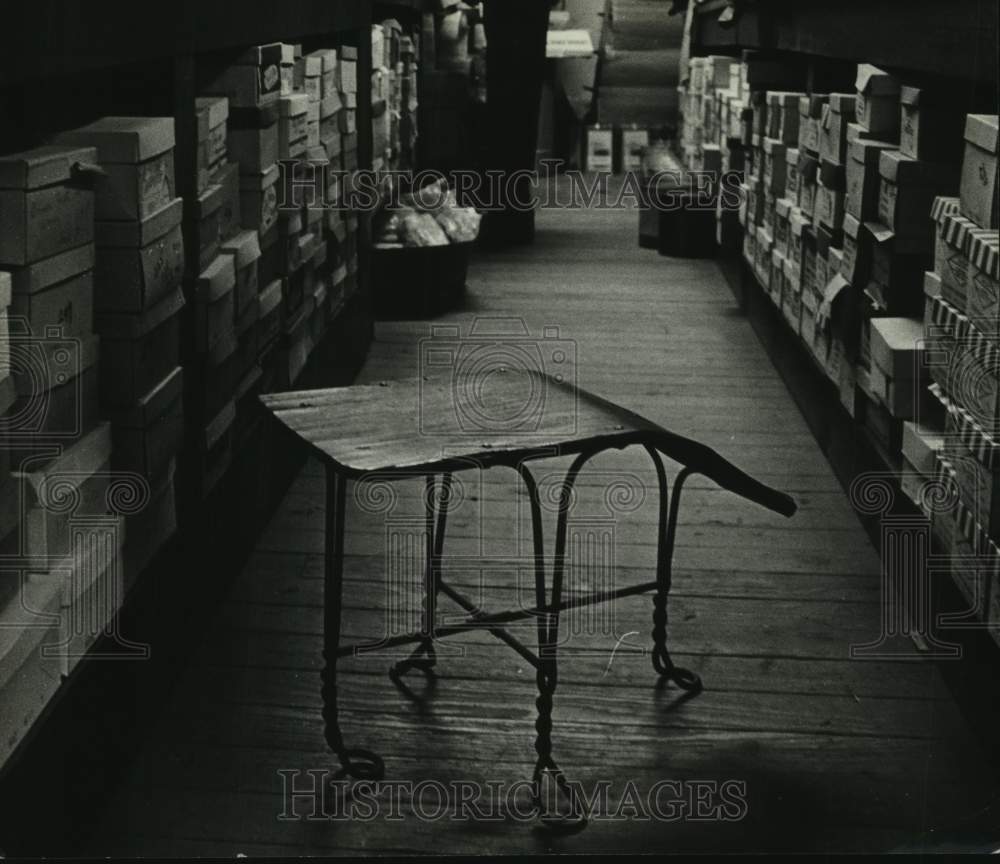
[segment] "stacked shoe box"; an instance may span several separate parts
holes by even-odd
[[[928,299],[927,340],[933,344],[935,362],[930,365],[936,394],[947,409],[942,476],[951,477],[956,484],[958,503],[952,520],[937,519],[938,535],[952,536],[951,554],[975,554],[984,559],[996,558],[996,543],[1000,536],[1000,501],[996,496],[1000,474],[1000,397],[1000,244],[996,208],[998,121],[996,115],[969,115],[966,120],[959,197],[935,199],[931,215],[936,226],[934,271],[924,275]],[[956,582],[969,598],[988,599],[978,607],[982,618],[1000,624],[1000,589],[996,573],[986,568],[979,573],[957,567],[952,569]]]
[[[419,41],[414,37],[402,35],[400,39],[400,57],[398,66],[399,88],[399,106],[400,118],[399,123],[400,155],[398,167],[402,170],[411,170],[417,168],[417,145],[419,134],[418,116],[419,104],[418,78],[419,74]]]
[[[230,464],[235,422],[235,394],[241,382],[240,339],[253,343],[258,309],[255,297],[247,298],[245,288],[257,286],[256,262],[259,258],[259,240],[255,232],[233,245],[234,238],[241,238],[242,225],[241,162],[229,159],[228,124],[231,98],[227,95],[205,95],[197,103],[200,136],[210,124],[216,124],[209,136],[217,142],[207,188],[199,196],[200,250],[198,265],[199,275],[190,289],[194,300],[193,340],[187,361],[188,377],[187,398],[195,432],[189,447],[201,495],[207,496]],[[248,59],[258,60],[259,52],[250,52]],[[237,292],[238,276],[242,276],[241,293]],[[237,273],[237,261],[245,266]],[[210,112],[211,120],[201,119]]]
[[[870,242],[870,271],[864,297],[867,302],[868,323],[862,322],[860,364],[868,364],[871,374],[858,376],[865,385],[866,407],[871,415],[882,415],[880,425],[896,428],[916,414],[928,420],[936,403],[928,404],[920,381],[915,381],[919,394],[899,401],[900,386],[887,390],[892,384],[869,359],[873,316],[904,316],[911,325],[923,317],[925,305],[923,274],[932,262],[935,248],[935,225],[928,216],[937,197],[955,192],[958,187],[958,165],[951,161],[933,161],[923,157],[937,153],[932,147],[921,147],[920,135],[901,136],[904,120],[913,119],[912,96],[908,91],[907,102],[902,102],[902,87],[890,77],[871,67],[859,67],[857,115],[861,136],[902,145],[898,148],[855,143],[855,156],[865,149],[862,159],[875,161],[873,151],[878,149],[878,203],[876,219],[864,223]]]
[[[268,350],[269,334],[281,312],[280,305],[282,291],[281,262],[283,253],[279,239],[278,218],[281,172],[281,109],[279,96],[293,91],[295,68],[294,46],[276,42],[252,47],[244,52],[236,65],[250,68],[253,72],[224,70],[203,89],[224,94],[228,100],[228,158],[238,164],[240,231],[226,243],[226,253],[232,262],[234,286],[238,280],[244,295],[233,302],[234,341],[241,358],[234,362],[234,395],[243,395],[233,404],[232,416],[246,420],[246,409],[255,386],[252,365],[248,366],[252,341],[257,341],[257,363],[263,373],[270,354]],[[253,84],[243,88],[233,87],[233,77],[239,75],[248,76]],[[255,314],[251,309],[254,304],[245,294],[255,280],[258,292]],[[257,259],[254,273],[249,262],[255,255]],[[233,434],[247,427],[241,421]],[[221,420],[213,432],[224,425]],[[237,403],[244,409],[237,413]]]
[[[342,114],[343,171],[352,176],[359,168],[357,148],[356,113],[358,85],[357,76],[357,50],[348,46],[343,46],[339,54],[341,97],[345,108]],[[345,302],[355,294],[358,286],[357,279],[358,264],[357,241],[359,219],[357,213],[347,208],[343,214],[343,239],[340,244],[339,257],[345,267],[346,275],[343,282],[342,296]],[[353,189],[357,184],[349,175],[345,180]]]
[[[236,218],[220,232],[217,256],[202,269],[198,282],[201,297],[196,334],[201,366],[218,374],[206,375],[199,408],[205,423],[199,452],[209,488],[229,465],[237,439],[243,440],[259,418],[255,401],[264,381],[262,363],[268,360],[265,343],[275,315],[280,315],[280,304],[274,301],[281,293],[286,250],[278,220],[283,190],[281,161],[295,157],[287,137],[292,129],[304,139],[309,118],[306,111],[289,114],[281,94],[294,90],[296,67],[295,47],[275,42],[248,48],[235,63],[204,85],[205,92],[221,94],[228,98],[228,172],[239,172]],[[245,78],[246,86],[234,86],[236,77]]]
[[[148,486],[148,504],[126,521],[125,580],[128,589],[176,527],[174,483],[175,459],[183,440],[184,420],[181,357],[181,311],[185,304],[182,286],[186,255],[181,230],[184,203],[176,195],[174,171],[174,126],[172,118],[108,117],[59,136],[61,140],[93,144],[106,177],[97,180],[97,235],[96,326],[101,335],[101,398],[103,413],[112,421],[113,469],[140,475]]]
[[[0,573],[0,695],[5,709],[0,714],[0,760],[7,757],[59,687],[61,680],[112,619],[121,600],[121,544],[125,533],[120,516],[109,512],[111,437],[108,425],[99,421],[99,339],[93,330],[95,178],[98,152],[92,147],[72,144],[41,147],[31,151],[0,157],[0,269],[0,410],[0,554],[6,562]],[[84,555],[90,541],[103,531],[110,532],[101,555]],[[95,603],[94,586],[104,602]],[[74,629],[73,622],[92,625]]]

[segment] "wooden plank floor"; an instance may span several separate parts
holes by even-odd
[[[466,310],[442,320],[468,328],[476,316],[519,316],[534,337],[550,326],[575,345],[577,382],[681,433],[701,438],[753,474],[794,494],[802,509],[792,521],[770,514],[694,479],[688,488],[678,536],[670,639],[675,658],[703,675],[706,691],[690,701],[656,685],[645,649],[652,620],[649,597],[621,601],[606,618],[569,615],[555,710],[554,756],[585,789],[607,780],[612,811],[632,783],[643,800],[659,780],[744,782],[747,812],[741,820],[598,819],[575,837],[553,837],[515,819],[426,821],[409,809],[409,792],[401,794],[403,819],[388,818],[384,808],[374,820],[283,820],[282,772],[333,768],[319,719],[324,478],[312,462],[294,485],[175,691],[161,725],[82,850],[98,855],[323,855],[406,852],[673,851],[843,851],[929,848],[941,838],[968,838],[997,792],[988,767],[934,666],[921,662],[856,662],[848,659],[849,646],[879,635],[879,561],[804,423],[711,262],[669,260],[636,248],[634,211],[550,211],[540,214],[537,245],[475,261]],[[342,664],[341,713],[348,742],[383,754],[391,780],[514,784],[530,776],[534,753],[534,675],[519,657],[484,634],[458,639],[462,656],[441,655],[439,677],[431,689],[417,676],[409,699],[388,680],[386,655],[351,658]],[[501,559],[486,573],[456,563],[448,575],[491,607],[510,606],[531,591],[522,561],[526,531],[524,499],[510,471],[465,476],[449,528],[448,552]],[[422,487],[408,481],[389,515],[354,501],[348,517],[345,635],[375,638],[393,624],[386,610],[412,609],[413,591],[384,579],[386,534],[419,531]],[[614,551],[618,583],[651,578],[655,537],[655,476],[640,455],[626,453],[599,459],[581,480],[577,510],[608,529],[603,490],[623,480],[634,491],[633,510],[614,516]],[[418,374],[429,323],[381,323],[362,381]]]

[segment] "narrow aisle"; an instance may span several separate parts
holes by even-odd
[[[707,689],[690,701],[657,686],[646,648],[653,617],[650,597],[621,600],[606,616],[569,616],[554,717],[554,755],[569,777],[590,791],[608,782],[608,811],[577,836],[554,838],[512,818],[488,821],[437,813],[434,795],[419,816],[408,808],[421,780],[480,789],[492,781],[506,789],[530,777],[534,759],[535,675],[519,657],[483,633],[458,639],[462,657],[441,646],[434,686],[413,675],[409,699],[387,677],[388,655],[353,657],[341,664],[342,725],[349,745],[371,747],[383,756],[405,814],[391,819],[386,792],[372,821],[291,818],[282,783],[308,788],[311,770],[333,769],[320,714],[324,485],[318,465],[310,462],[286,498],[176,691],[166,716],[91,844],[95,854],[320,855],[355,852],[680,851],[885,851],[960,827],[993,796],[988,767],[935,668],[923,662],[850,661],[850,647],[879,637],[879,560],[808,429],[713,262],[672,260],[637,248],[635,211],[589,210],[540,212],[536,245],[476,259],[470,274],[467,308],[433,323],[459,327],[461,337],[507,328],[484,345],[535,345],[545,364],[567,355],[561,367],[581,386],[710,445],[752,474],[794,495],[801,512],[787,521],[694,479],[682,508],[670,609],[670,646],[677,661],[701,674]],[[348,520],[344,637],[373,638],[395,627],[399,601],[413,602],[406,585],[384,580],[392,535],[421,532],[422,484],[406,481],[391,498],[352,496]],[[619,583],[650,578],[656,523],[655,477],[644,458],[628,452],[600,459],[580,482],[580,511],[611,538]],[[515,560],[523,550],[524,500],[512,478],[498,471],[466,480],[449,526],[447,553]],[[425,352],[455,339],[426,322],[382,322],[361,382],[418,375]],[[528,584],[524,574],[498,563],[485,572],[455,572],[453,581],[476,589],[487,609],[512,605]],[[739,806],[719,809],[718,786],[727,780]],[[707,822],[694,810],[703,793],[713,809]],[[309,801],[293,801],[298,816],[309,812]]]

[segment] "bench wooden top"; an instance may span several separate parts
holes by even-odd
[[[386,381],[375,384],[264,395],[261,400],[277,419],[344,475],[354,477],[376,472],[425,474],[515,464],[535,459],[646,444],[735,493],[790,517],[796,510],[794,500],[745,474],[707,446],[674,434],[629,410],[539,372],[514,370],[493,373],[466,386],[456,385],[450,376]]]

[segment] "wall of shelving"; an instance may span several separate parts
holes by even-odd
[[[371,213],[352,211],[338,196],[352,171],[412,167],[418,132],[416,121],[420,3],[297,0],[276,4],[178,3],[154,25],[148,9],[113,1],[94,9],[43,2],[8,9],[9,46],[0,65],[0,165],[0,465],[0,785],[9,790],[66,772],[99,776],[118,759],[121,742],[107,741],[86,754],[80,741],[109,723],[108,713],[154,702],[170,666],[185,650],[186,633],[207,615],[304,457],[266,418],[256,397],[279,389],[348,383],[364,358],[372,333],[369,256]],[[74,553],[73,524],[98,520],[115,535],[98,573]],[[69,341],[70,375],[52,365],[63,356],[45,348],[56,337]],[[56,511],[45,490],[63,482],[73,511]],[[0,828],[14,830],[26,814],[13,806]],[[145,662],[99,664],[94,656],[142,657]],[[30,377],[25,358],[42,363],[42,377]],[[27,408],[40,408],[43,421],[31,428]],[[128,722],[117,729],[122,739],[137,733]],[[63,151],[40,151],[57,140]]]
[[[992,358],[998,310],[989,304],[997,291],[996,153],[997,149],[996,5],[973,0],[952,4],[907,4],[905,17],[892,3],[791,4],[778,0],[732,5],[709,0],[695,7],[691,26],[692,58],[681,72],[684,124],[680,147],[687,168],[729,174],[718,200],[717,235],[724,266],[743,302],[779,364],[806,365],[785,375],[799,389],[805,414],[846,486],[864,469],[877,470],[895,486],[895,510],[924,515],[938,552],[983,561],[980,572],[966,563],[951,569],[969,624],[1000,641],[1000,583],[992,488],[996,445],[995,407],[989,400],[1000,374]]]

